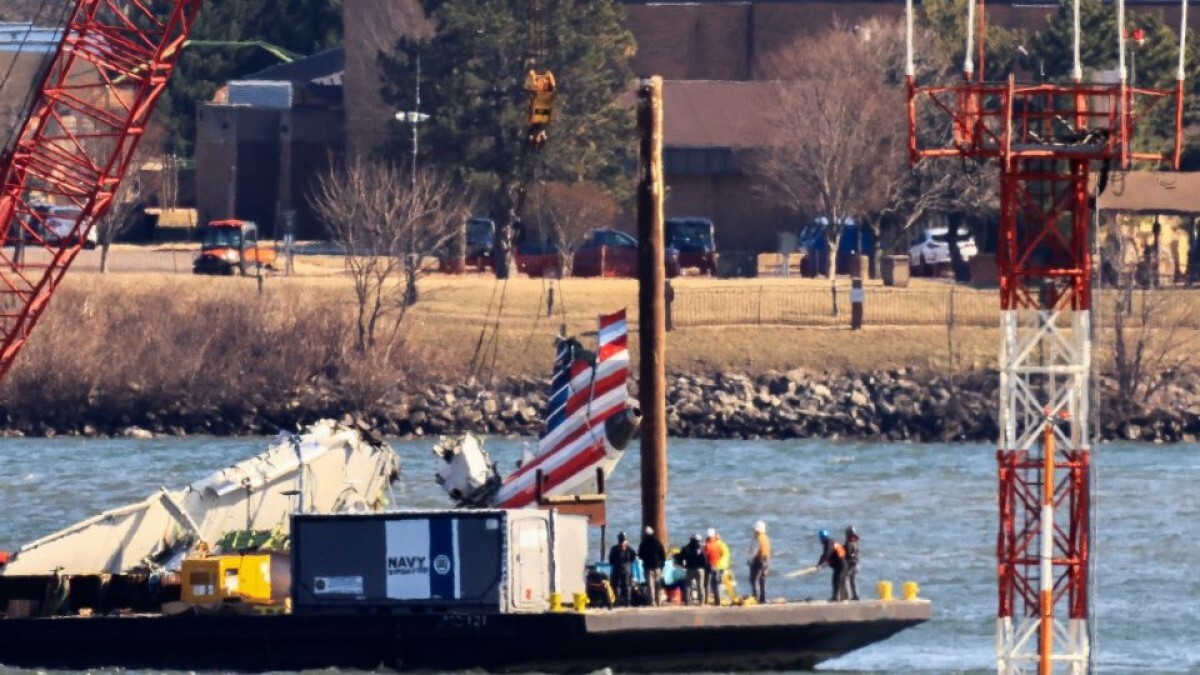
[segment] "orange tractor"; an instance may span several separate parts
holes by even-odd
[[[259,246],[257,226],[253,221],[231,219],[231,220],[212,221],[202,230],[201,250],[194,262],[193,271],[197,274],[232,275],[236,272],[244,276],[261,267],[272,268],[276,260],[276,251],[270,246]]]

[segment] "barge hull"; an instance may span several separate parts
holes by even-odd
[[[884,639],[930,618],[929,602],[800,603],[744,608],[646,608],[534,614],[373,614],[81,617],[0,620],[0,663],[17,667],[83,669],[105,667],[248,671],[386,667],[399,670],[480,668],[493,671],[576,672],[608,667],[637,671],[802,669]]]

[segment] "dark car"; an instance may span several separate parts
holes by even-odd
[[[588,277],[625,277],[636,278],[638,274],[638,243],[635,237],[627,233],[611,228],[601,228],[589,231],[584,241],[574,253],[572,271],[575,276]],[[677,277],[680,273],[680,254],[678,250],[668,246],[665,250],[667,277]]]
[[[715,242],[715,228],[711,219],[699,217],[681,217],[668,219],[665,224],[666,244],[679,251],[680,265],[684,268],[698,268],[701,274],[716,275],[717,253]]]
[[[490,218],[476,217],[468,220],[466,236],[466,255],[467,263],[482,267],[491,261],[496,229],[494,221]]]
[[[798,239],[800,249],[805,255],[802,265],[802,274],[806,276],[820,276],[826,273],[829,253],[825,235],[828,228],[828,218],[816,218],[808,225],[801,229]],[[856,255],[872,255],[875,248],[874,235],[870,228],[859,225],[852,220],[847,220],[843,227],[836,258],[836,274],[847,274],[851,273],[851,259]]]
[[[518,271],[531,277],[552,277],[557,278],[561,276],[561,264],[559,247],[552,243],[526,243],[517,245],[514,256]]]

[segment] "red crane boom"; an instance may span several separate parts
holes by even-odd
[[[0,161],[0,235],[4,242],[23,241],[24,256],[11,249],[0,249],[0,379],[7,373],[95,222],[107,211],[172,72],[202,0],[170,0],[167,6],[153,0],[76,0],[58,46],[38,84],[14,147]],[[72,232],[49,237],[44,212],[34,208],[33,191],[61,205],[80,209]]]

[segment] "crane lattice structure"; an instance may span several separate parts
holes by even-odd
[[[917,86],[913,49],[913,1],[907,0],[906,63],[910,162],[941,157],[997,162],[1000,182],[1000,215],[997,260],[1000,283],[1000,434],[997,451],[999,486],[997,662],[999,673],[1090,671],[1093,616],[1090,611],[1091,453],[1089,394],[1091,355],[1092,260],[1090,256],[1094,199],[1089,183],[1093,168],[1101,167],[1098,185],[1104,185],[1108,169],[1128,169],[1134,161],[1164,163],[1178,169],[1181,148],[1187,0],[1182,0],[1183,10],[1176,88],[1169,90],[1135,87],[1126,80],[1125,0],[1116,0],[1119,63],[1115,83],[1084,83],[1080,54],[1079,0],[1074,0],[1074,65],[1070,82],[1021,84],[1010,75],[1006,82],[986,82],[983,75],[985,29],[983,0],[967,3],[967,36],[962,81],[949,86]],[[1134,126],[1150,106],[1174,104],[1174,146],[1164,153],[1135,147]],[[924,143],[919,122],[934,111],[949,116],[952,130],[944,142]]]
[[[14,249],[0,249],[0,379],[7,373],[65,273],[83,245],[91,228],[107,211],[149,121],[155,104],[165,89],[202,0],[74,0],[58,46],[42,71],[14,144],[0,159],[0,242],[20,242]],[[80,209],[71,232],[53,232],[47,225],[47,210],[36,208],[43,202]]]

